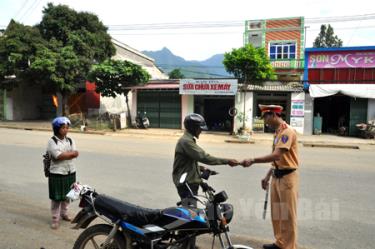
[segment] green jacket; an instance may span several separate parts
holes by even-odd
[[[210,165],[220,165],[228,163],[228,159],[218,158],[209,155],[201,148],[197,145],[195,140],[193,136],[189,133],[185,131],[184,135],[178,140],[175,150],[175,154],[172,174],[174,183],[176,186],[180,185],[179,181],[182,174],[186,172],[188,173],[186,180],[188,184],[200,183],[201,181],[200,173],[198,163],[199,162]]]

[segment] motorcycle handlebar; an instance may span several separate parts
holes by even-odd
[[[208,169],[203,169],[205,170],[202,170],[201,174],[201,178],[206,179],[204,180],[208,180],[208,179],[211,175],[215,175],[219,174],[219,172]]]
[[[215,193],[215,190],[210,186],[206,183],[205,182],[201,182],[200,185],[202,188],[203,192],[213,191],[211,192]]]

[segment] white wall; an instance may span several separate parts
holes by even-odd
[[[375,99],[368,99],[368,111],[367,118],[368,122],[370,120],[374,120],[375,118]]]
[[[137,115],[137,90],[132,90],[128,93],[129,101],[129,105],[132,121],[131,119],[131,124],[135,123],[135,118]]]
[[[236,96],[235,97],[235,106],[237,110],[237,115],[244,112],[247,117],[247,121],[245,122],[245,126],[251,128],[252,128],[253,120],[253,92],[238,92]],[[243,124],[236,116],[234,119],[234,131],[237,131],[241,126],[242,128]]]
[[[13,120],[13,99],[9,96],[9,92],[8,91],[6,97],[5,101],[6,103],[5,116],[5,120]]]
[[[100,106],[99,113],[101,114],[107,112],[117,114],[127,111],[126,100],[125,96],[123,94],[119,95],[119,94],[115,96],[117,97],[108,97],[100,96]],[[129,106],[132,110],[131,106],[132,106],[131,94],[129,94]]]
[[[305,96],[304,115],[304,135],[312,135],[313,133],[313,124],[314,106],[314,99],[309,95],[311,94],[306,93]]]
[[[194,95],[181,95],[181,129],[184,129],[183,122],[186,115],[194,112]]]
[[[7,91],[7,100],[6,120],[32,120],[39,119],[41,110],[42,98],[41,89],[42,88],[38,87],[21,86],[16,88],[11,91]]]

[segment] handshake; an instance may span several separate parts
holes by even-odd
[[[240,165],[244,167],[250,167],[255,162],[253,158],[248,158],[250,159],[245,159],[241,161],[237,161],[236,159],[229,159],[228,164],[229,166],[234,167]]]

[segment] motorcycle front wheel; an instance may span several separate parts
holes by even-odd
[[[108,225],[102,224],[98,224],[88,228],[80,234],[74,245],[73,249],[93,249],[102,248],[102,245],[108,236],[110,232],[113,227]],[[121,249],[126,248],[125,240],[121,233],[117,232],[113,239],[110,242],[108,246],[103,248],[110,249]]]

